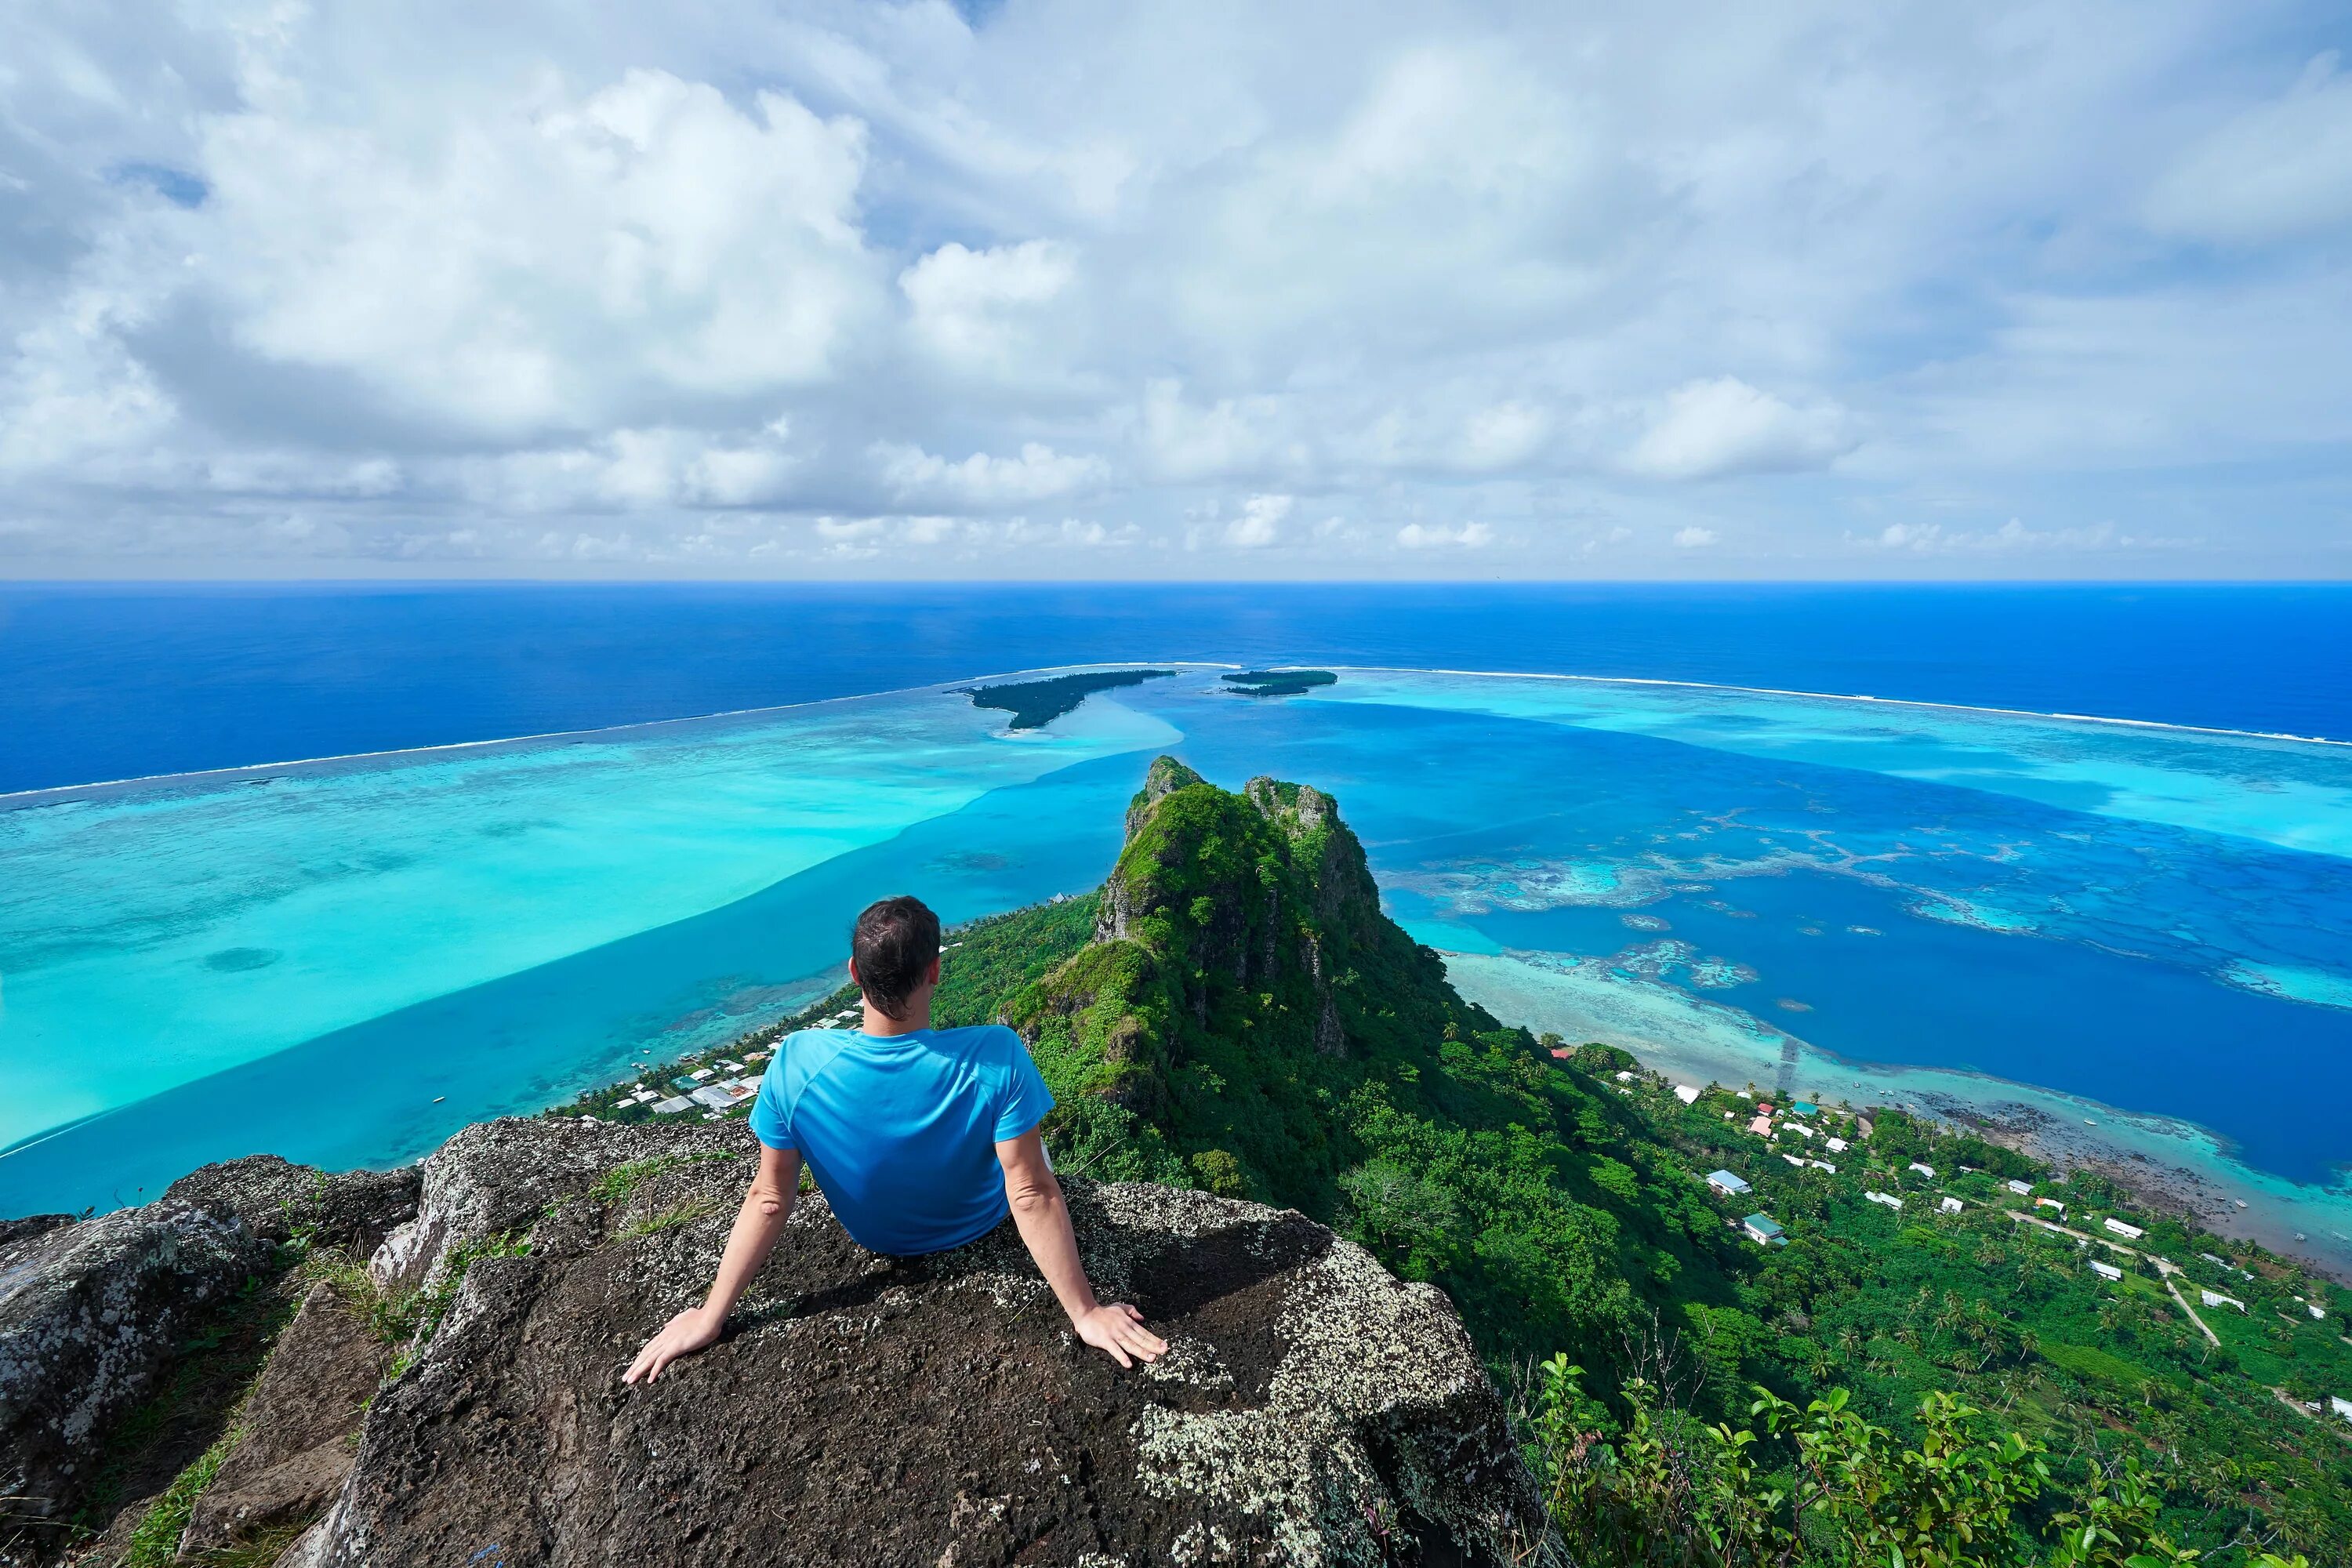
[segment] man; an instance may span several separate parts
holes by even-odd
[[[1082,1266],[1064,1200],[1036,1128],[1054,1102],[1018,1036],[1001,1025],[934,1031],[929,1017],[940,974],[940,921],[919,900],[900,896],[872,904],[854,924],[850,972],[864,998],[861,1028],[803,1030],[782,1041],[764,1075],[751,1119],[761,1158],[704,1304],[677,1314],[637,1354],[624,1381],[655,1381],[669,1364],[716,1342],[730,1310],[762,1266],[789,1220],[804,1160],[847,1234],[870,1251],[912,1257],[967,1245],[1012,1215],[1026,1247],[1082,1340],[1130,1367],[1135,1357],[1152,1362],[1167,1350],[1132,1305],[1097,1303]]]

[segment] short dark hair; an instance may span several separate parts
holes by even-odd
[[[936,914],[919,900],[908,895],[879,900],[860,912],[852,931],[852,950],[857,981],[866,1001],[893,1020],[902,1019],[908,997],[923,981],[929,968],[940,953],[940,923]]]

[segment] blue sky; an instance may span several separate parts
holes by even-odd
[[[6,4],[9,51],[0,62],[0,575],[2030,578],[2352,576],[2352,16],[2339,6],[2262,4],[1445,5],[1178,4],[470,5]]]

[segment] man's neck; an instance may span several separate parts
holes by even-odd
[[[888,1037],[909,1034],[931,1027],[931,1005],[929,997],[926,995],[919,999],[910,999],[904,1019],[895,1019],[867,1002],[862,1002],[863,1015],[862,1032],[870,1037]]]

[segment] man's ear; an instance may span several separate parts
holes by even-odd
[[[941,958],[936,955],[930,962],[926,973],[926,984],[935,986],[940,983],[941,973]]]
[[[853,984],[858,987],[862,994],[863,989],[862,981],[858,975],[856,961],[853,957],[848,961],[847,967],[849,976]]]

